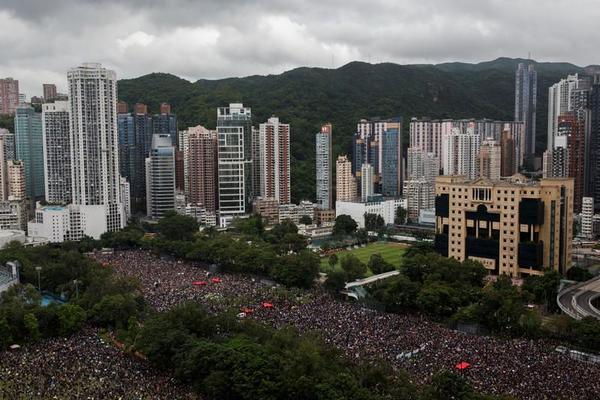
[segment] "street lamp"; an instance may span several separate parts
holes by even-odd
[[[75,284],[76,294],[76,299],[78,299],[79,295],[79,291],[78,286],[80,282],[79,280],[75,279],[74,281],[73,279],[74,286]]]
[[[40,272],[42,268],[38,266],[39,267],[35,267],[36,272],[37,270],[38,282],[38,289],[41,295],[41,281]]]

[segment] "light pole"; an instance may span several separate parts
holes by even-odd
[[[38,288],[40,295],[41,293],[41,280],[40,273],[42,268],[38,266],[39,267],[35,267],[36,272],[37,270],[38,282]]]
[[[75,279],[73,282],[75,286],[76,292],[76,299],[78,299],[79,295],[79,291],[78,286],[80,282],[79,280]]]

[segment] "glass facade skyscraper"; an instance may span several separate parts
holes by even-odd
[[[175,209],[175,149],[172,144],[171,135],[153,135],[151,149],[148,157],[145,161],[146,173],[146,186],[147,214],[150,218],[157,219],[162,217],[167,212]]]
[[[44,172],[43,137],[42,123],[41,114],[35,112],[33,108],[28,105],[18,106],[15,113],[15,129],[16,155],[17,159],[22,160],[25,167],[25,173],[26,191],[27,195],[32,201],[43,198],[45,193]]]
[[[525,141],[524,152],[526,159],[535,154],[536,118],[537,96],[537,75],[534,64],[530,63],[519,63],[515,76],[515,121],[524,122],[525,128]]]
[[[382,134],[382,159],[383,157],[381,176],[381,192],[384,196],[397,197],[402,194],[402,176],[401,172],[402,168],[401,141],[401,136],[400,121],[396,126],[392,126],[392,123],[388,123],[388,125]]]

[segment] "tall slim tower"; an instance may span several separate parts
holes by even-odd
[[[245,107],[240,103],[233,103],[226,107],[217,108],[218,163],[218,175],[220,226],[227,225],[232,218],[244,214],[251,198],[252,178],[251,138],[252,134],[251,109]]]
[[[316,197],[317,207],[321,209],[333,209],[332,176],[332,125],[328,123],[322,126],[320,130],[316,135]]]
[[[161,134],[159,135],[153,135],[151,149],[148,157],[145,161],[146,173],[146,187],[147,213],[148,217],[155,219],[161,218],[167,212],[175,209],[175,149],[172,143],[172,137],[168,134]]]
[[[277,117],[270,117],[266,123],[260,124],[259,133],[259,160],[253,160],[254,162],[258,161],[260,166],[260,196],[264,198],[274,198],[281,204],[289,204],[291,200],[290,173],[290,125],[281,123]]]
[[[528,158],[535,154],[536,117],[537,97],[537,74],[533,62],[527,63],[519,63],[515,76],[515,121],[520,121],[525,123],[525,157]]]
[[[373,186],[374,188],[374,169],[372,165],[368,163],[362,165],[361,170],[361,200],[366,203],[372,195],[373,196],[374,191]]]
[[[589,125],[589,144],[586,149],[588,162],[587,174],[587,195],[593,198],[595,211],[600,210],[600,75],[595,77],[595,81],[590,91],[589,100],[587,105]]]
[[[511,176],[515,174],[517,170],[517,166],[515,142],[514,136],[512,132],[508,130],[502,131],[500,143],[501,149],[501,177],[507,177]]]
[[[344,154],[337,157],[336,166],[336,201],[353,201],[357,195],[357,191],[356,180],[352,173],[352,164]]]
[[[381,133],[382,164],[381,171],[381,192],[384,196],[397,197],[402,194],[403,186],[402,156],[401,147],[401,123],[399,118],[397,121],[386,121],[385,128]]]
[[[493,180],[498,180],[501,175],[501,147],[498,142],[490,138],[489,138],[482,142],[480,149],[480,176]]]
[[[42,109],[43,143],[44,166],[45,196],[47,202],[52,203],[60,203],[67,204],[71,202],[71,191],[72,187],[71,176],[71,164],[69,112],[68,101],[55,101],[57,102],[43,104]]]
[[[14,114],[19,103],[19,81],[12,78],[7,78],[3,79],[0,79],[0,115],[12,115]]]
[[[68,73],[69,94],[71,111],[70,131],[72,158],[72,191],[73,203],[77,205],[103,205],[106,213],[108,231],[114,231],[124,227],[123,209],[120,197],[119,154],[116,105],[117,99],[117,80],[115,72],[104,68],[98,63],[87,63],[72,69]]]
[[[33,108],[24,104],[17,107],[15,117],[15,132],[17,159],[22,160],[25,166],[25,174],[27,195],[33,201],[44,198],[45,183],[44,185],[44,163],[42,122],[41,115],[35,112]]]
[[[187,202],[199,206],[203,207],[210,212],[215,212],[218,204],[217,191],[217,136],[216,131],[209,130],[202,126],[188,128],[186,135],[185,134],[187,143],[184,147],[184,165],[187,170],[186,176],[187,180],[185,185],[186,191]]]
[[[55,84],[43,84],[43,98],[45,102],[49,102],[55,100],[57,97],[57,89]]]

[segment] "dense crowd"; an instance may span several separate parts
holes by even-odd
[[[555,346],[547,342],[522,339],[507,340],[458,332],[414,315],[384,313],[358,307],[353,304],[336,300],[316,289],[305,293],[301,301],[273,301],[275,296],[270,284],[245,275],[219,274],[220,283],[213,284],[202,266],[187,262],[159,259],[148,252],[130,251],[98,256],[100,260],[112,264],[118,273],[139,278],[149,304],[162,310],[188,300],[197,300],[214,310],[221,308],[223,304],[236,305],[246,304],[253,309],[252,317],[278,327],[291,324],[303,332],[314,330],[320,332],[325,340],[339,348],[352,358],[382,359],[399,368],[406,368],[416,382],[425,383],[439,370],[452,369],[462,360],[472,365],[463,372],[476,389],[491,394],[506,394],[525,399],[552,399],[556,398],[583,399],[595,398],[600,391],[600,367],[574,360],[554,350]],[[206,280],[207,285],[198,287],[191,283],[200,279]],[[266,301],[273,302],[273,309],[259,306]]]
[[[105,343],[95,330],[87,329],[67,338],[55,338],[28,345],[18,350],[8,350],[0,353],[0,399],[134,399],[138,400],[163,399],[199,399],[196,395],[184,388],[172,378],[156,372],[146,361],[139,359],[120,350],[111,343]]]
[[[161,259],[146,251],[127,251],[94,256],[101,262],[114,267],[117,274],[137,278],[149,306],[161,311],[190,300],[199,302],[214,312],[233,307],[249,313],[245,315],[276,327],[292,325],[302,332],[317,331],[328,342],[342,350],[350,358],[382,359],[397,368],[405,368],[416,383],[426,383],[438,370],[453,369],[461,360],[470,363],[470,367],[462,372],[477,390],[491,394],[505,394],[524,399],[592,399],[600,392],[600,366],[577,361],[555,351],[551,343],[521,339],[509,340],[466,334],[446,328],[417,315],[383,313],[359,307],[354,304],[337,300],[318,289],[303,292],[298,296],[282,296],[272,283],[253,276],[209,272],[202,265],[170,259]],[[49,393],[59,393],[70,375],[76,376],[72,390],[86,390],[97,385],[105,396],[95,393],[95,398],[151,398],[153,393],[162,393],[155,398],[188,398],[167,378],[158,376],[141,361],[136,360],[105,344],[88,331],[69,339],[57,339],[30,346],[20,352],[0,354],[0,379],[27,377],[23,388],[47,388]],[[264,307],[265,302],[272,303],[273,307]]]

